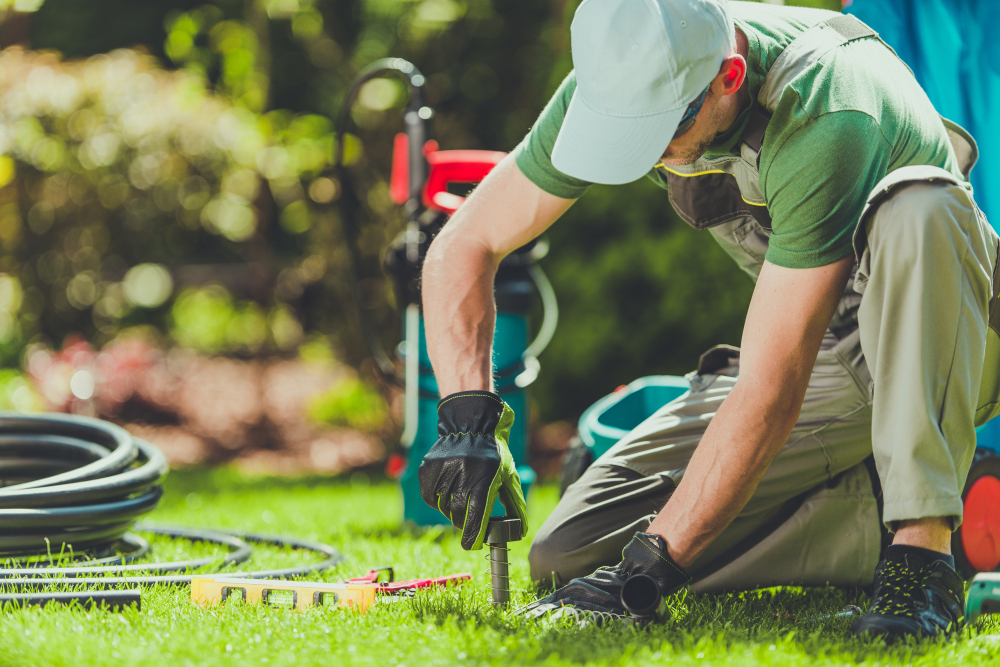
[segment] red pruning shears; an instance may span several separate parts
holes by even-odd
[[[394,581],[394,569],[390,566],[383,566],[371,570],[365,575],[347,580],[343,583],[354,584],[376,584],[380,587],[377,592],[388,595],[392,595],[414,590],[436,586],[446,586],[452,583],[456,584],[471,580],[471,573],[461,573],[432,578],[414,579],[399,581]],[[380,581],[380,576],[382,572],[387,573],[387,579]]]

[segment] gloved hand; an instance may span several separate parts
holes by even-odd
[[[518,474],[508,447],[509,432],[514,420],[513,410],[497,395],[483,390],[454,393],[438,403],[439,439],[424,457],[418,471],[422,499],[429,505],[440,510],[455,526],[463,531],[461,545],[465,550],[477,550],[482,548],[492,508],[498,496],[508,516],[520,518],[523,531],[527,531],[526,506]]]
[[[691,577],[673,561],[667,552],[666,546],[658,535],[637,532],[623,551],[623,561],[617,566],[600,568],[591,575],[571,580],[568,584],[548,596],[528,605],[517,613],[535,617],[541,617],[561,608],[571,608],[575,612],[587,612],[596,617],[597,622],[614,618],[625,618],[626,611],[621,601],[621,590],[627,579],[638,574],[644,574],[654,579],[660,594],[663,598],[691,582]]]

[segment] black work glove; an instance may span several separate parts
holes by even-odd
[[[617,566],[600,568],[591,575],[571,580],[568,584],[548,596],[530,604],[517,613],[540,617],[564,607],[572,607],[574,611],[594,614],[599,618],[621,618],[627,615],[621,600],[621,592],[626,580],[635,575],[642,574],[652,578],[655,582],[661,597],[665,597],[691,582],[691,577],[671,559],[661,538],[656,535],[638,532],[624,549],[622,562]]]
[[[514,420],[514,412],[498,395],[483,391],[456,392],[438,403],[439,439],[425,456],[418,470],[421,496],[427,504],[440,510],[455,526],[463,531],[461,545],[465,550],[477,550],[482,548],[492,508],[498,496],[508,516],[520,518],[523,532],[527,531],[526,506],[518,475],[508,445],[509,432]]]

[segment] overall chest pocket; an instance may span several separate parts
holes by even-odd
[[[711,172],[688,176],[684,176],[669,172],[660,175],[665,176],[668,186],[669,200],[680,217],[695,229],[706,229],[744,217],[752,217],[765,229],[770,230],[771,218],[765,206],[751,205],[744,200],[736,180],[731,174],[720,172]]]

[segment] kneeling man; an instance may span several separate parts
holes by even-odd
[[[489,512],[497,495],[510,513],[526,518],[521,490],[505,440],[514,414],[492,390],[490,358],[494,325],[493,276],[501,259],[545,230],[594,183],[621,184],[646,176],[664,188],[681,219],[711,235],[756,282],[740,348],[719,347],[704,355],[689,392],[661,409],[595,462],[567,492],[535,538],[530,557],[533,578],[559,589],[528,608],[534,615],[557,609],[623,615],[619,590],[630,574],[649,574],[664,595],[690,583],[708,590],[782,584],[867,583],[875,582],[873,604],[853,630],[890,637],[952,633],[963,621],[963,585],[950,554],[950,536],[962,519],[962,492],[975,448],[975,428],[998,412],[997,236],[973,201],[968,175],[977,153],[967,132],[939,116],[905,64],[860,20],[830,12],[719,0],[584,0],[571,27],[575,71],[567,77],[522,143],[486,179],[434,241],[425,263],[422,286],[429,352],[441,390],[439,439],[419,468],[423,498],[462,528],[465,549],[481,548]],[[881,525],[892,544],[881,548]]]

